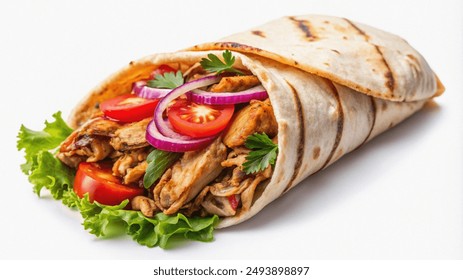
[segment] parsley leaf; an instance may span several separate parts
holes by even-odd
[[[148,189],[153,185],[155,181],[159,179],[163,174],[167,168],[168,168],[180,157],[180,153],[169,152],[156,149],[149,154],[147,158],[148,166],[145,174],[143,180],[144,187]]]
[[[221,61],[216,55],[212,54],[208,54],[209,59],[205,58],[204,58],[200,61],[200,65],[206,70],[210,72],[215,72],[218,74],[225,72],[229,72],[236,73],[240,75],[244,74],[240,71],[232,67],[235,61],[235,58],[229,50],[225,50],[222,55],[224,62]]]
[[[255,133],[247,137],[245,144],[246,147],[253,150],[248,154],[243,165],[245,173],[248,174],[259,172],[264,170],[270,165],[274,165],[278,152],[278,145],[272,142],[272,141],[265,133],[259,134],[260,133]]]
[[[147,86],[154,88],[162,88],[173,89],[180,86],[184,84],[184,79],[181,71],[177,71],[176,73],[172,72],[167,72],[161,75],[161,74],[156,75],[154,79],[147,82]]]

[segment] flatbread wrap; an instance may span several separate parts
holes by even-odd
[[[75,131],[60,145],[57,158],[69,167],[80,170],[82,165],[104,162],[122,185],[135,185],[144,190],[129,198],[133,211],[140,211],[146,217],[152,217],[161,212],[168,215],[183,214],[189,217],[219,216],[218,228],[233,226],[254,216],[267,205],[290,190],[307,177],[327,167],[349,152],[358,148],[379,134],[396,125],[423,107],[425,103],[444,92],[444,88],[423,57],[404,40],[395,35],[342,18],[313,15],[285,17],[214,42],[197,45],[178,52],[151,55],[135,61],[109,77],[87,95],[71,114],[68,123]],[[161,88],[158,78],[167,77],[159,68],[170,68],[170,79],[180,78],[182,83],[172,86],[160,100],[153,115],[134,121],[122,121],[105,111],[108,101],[140,90],[137,83],[143,82],[142,87]],[[248,96],[250,91],[256,99],[233,103],[234,110],[228,122],[217,132],[206,134],[198,126],[182,127],[177,123],[191,117],[182,113],[194,103],[215,106],[226,106],[209,100],[237,100],[235,95]],[[158,163],[162,171],[150,185],[146,185],[148,170],[152,171],[154,149],[176,155]],[[177,150],[181,143],[193,143],[197,138],[205,141],[191,149]],[[196,115],[189,122],[208,123]],[[217,119],[206,114],[205,119]],[[252,162],[257,157],[259,162]]]

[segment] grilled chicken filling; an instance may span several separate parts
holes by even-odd
[[[219,137],[213,143],[203,150],[191,152],[186,152],[178,162],[174,164],[172,168],[166,172],[154,189],[154,196],[156,204],[159,208],[164,210],[164,213],[169,214],[175,213],[186,203],[192,200],[206,185],[217,177],[221,172],[223,168],[220,163],[226,158],[227,149]]]
[[[244,147],[246,138],[255,133],[265,133],[272,138],[276,138],[278,128],[269,99],[263,101],[253,100],[235,114],[227,130],[204,149],[185,153],[171,166],[155,184],[152,192],[148,196],[138,196],[131,201],[132,209],[141,211],[145,216],[151,217],[162,210],[166,215],[181,212],[187,215],[197,215],[204,216],[214,214],[224,217],[236,215],[238,210],[248,210],[254,201],[256,188],[263,182],[271,177],[273,171],[271,166],[260,172],[247,175],[243,169],[243,165],[250,150]],[[112,169],[113,175],[119,177],[124,184],[138,183],[143,188],[142,180],[148,165],[147,156],[153,149],[145,139],[146,127],[151,119],[145,119],[138,122],[123,124],[101,117],[97,117],[90,120],[75,131],[63,142],[57,156],[61,161],[72,168],[76,168],[80,162],[95,162],[108,159],[113,162]],[[246,76],[225,77],[217,84],[212,86],[209,90],[219,92],[230,92],[244,90],[260,84],[256,76]],[[234,196],[235,201],[241,205],[238,209],[230,201],[229,196]]]

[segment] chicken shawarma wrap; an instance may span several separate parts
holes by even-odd
[[[133,62],[107,79],[88,94],[75,108],[68,121],[69,128],[57,113],[53,123],[47,123],[43,132],[35,132],[22,127],[17,146],[26,150],[26,162],[22,167],[39,194],[43,186],[67,205],[78,207],[84,218],[84,226],[96,235],[108,235],[114,223],[123,223],[125,232],[143,245],[164,247],[171,235],[181,235],[187,238],[204,241],[211,240],[213,229],[231,226],[247,220],[309,176],[323,169],[384,131],[394,126],[423,107],[425,103],[442,93],[444,88],[423,57],[404,40],[392,34],[342,18],[310,15],[281,18],[250,30],[230,36],[216,42],[198,45],[178,52],[152,55]],[[30,147],[35,133],[46,139],[43,145]]]

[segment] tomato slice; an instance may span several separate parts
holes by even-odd
[[[150,79],[154,79],[157,75],[163,75],[164,73],[171,72],[176,72],[176,70],[168,65],[163,64],[161,65],[151,73],[150,78]]]
[[[168,118],[174,129],[179,133],[193,137],[206,137],[215,135],[224,129],[232,117],[234,110],[234,104],[226,105],[213,105],[197,104],[184,99],[178,99],[168,110]]]
[[[126,199],[131,199],[139,195],[143,195],[144,191],[143,189],[135,186],[124,185],[117,177],[113,176],[110,166],[103,163],[93,163],[83,162],[79,164],[74,183],[74,191],[81,199],[88,192],[90,202],[96,201],[102,204],[109,205],[117,205]]]
[[[125,94],[105,101],[100,104],[100,108],[103,112],[105,116],[123,122],[135,122],[153,116],[155,108],[159,102],[159,99],[147,99],[139,97],[133,94]]]

